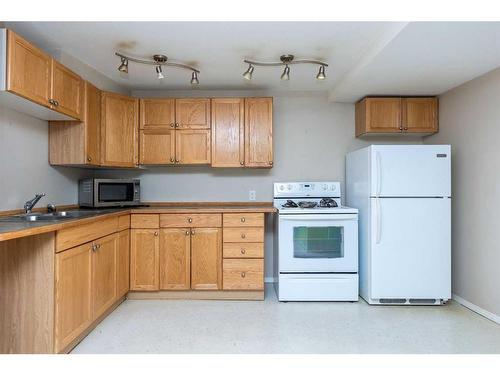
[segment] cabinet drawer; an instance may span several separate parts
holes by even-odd
[[[223,259],[223,290],[262,290],[264,287],[264,259]]]
[[[64,229],[57,231],[56,236],[56,253],[79,245],[118,231],[118,216],[106,219],[93,221],[93,222]]]
[[[223,258],[264,258],[264,243],[225,243],[223,247]]]
[[[223,223],[224,227],[253,227],[264,226],[264,213],[237,213],[235,214],[223,214]]]
[[[222,219],[221,214],[161,214],[160,217],[160,227],[197,227],[199,228],[204,227],[221,227]]]
[[[157,214],[134,214],[132,215],[131,216],[131,228],[145,228],[143,229],[152,228],[159,228],[159,215]]]
[[[223,233],[223,242],[264,242],[264,228],[260,227],[251,227],[247,228],[224,228]]]

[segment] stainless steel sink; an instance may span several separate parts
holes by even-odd
[[[95,215],[102,213],[102,211],[92,210],[73,210],[71,211],[62,211],[51,213],[35,213],[12,216],[2,217],[1,216],[0,221],[9,222],[26,222],[49,221],[58,221],[70,219],[80,218],[87,217]]]

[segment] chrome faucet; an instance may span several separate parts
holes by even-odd
[[[45,193],[41,193],[39,194],[35,194],[35,197],[32,199],[27,201],[24,206],[25,213],[27,214],[31,213],[31,212],[33,208],[41,198],[45,196]]]

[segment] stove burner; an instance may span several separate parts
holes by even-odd
[[[338,207],[338,205],[336,201],[331,198],[322,198],[319,204],[320,207]]]
[[[313,208],[317,206],[317,204],[316,202],[308,201],[300,201],[299,204],[300,208]]]
[[[292,200],[287,200],[286,203],[282,204],[282,207],[287,208],[295,208],[299,206]]]

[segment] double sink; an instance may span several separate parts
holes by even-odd
[[[62,211],[50,213],[33,213],[18,215],[2,217],[1,216],[0,221],[5,222],[22,222],[57,221],[61,221],[71,219],[75,219],[93,216],[107,212],[111,210],[72,210],[70,211]]]

